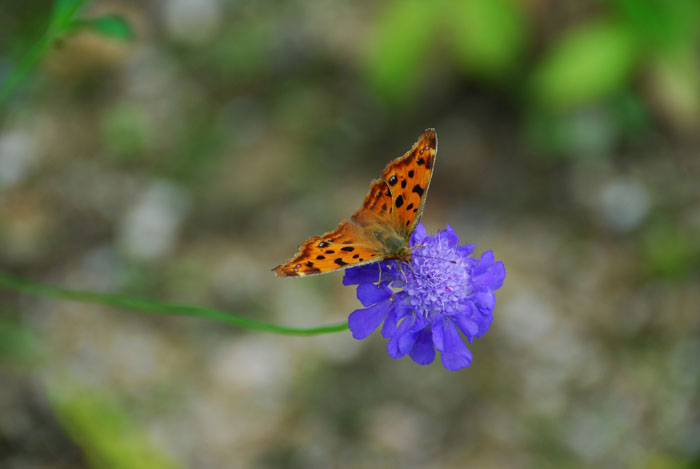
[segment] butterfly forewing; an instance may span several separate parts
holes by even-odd
[[[422,213],[433,170],[437,149],[437,139],[434,129],[428,129],[422,133],[418,140],[407,153],[389,163],[382,173],[382,178],[373,181],[361,208],[353,214],[350,221],[343,222],[333,231],[320,236],[314,236],[301,245],[296,255],[286,263],[272,269],[280,276],[305,276],[319,274],[396,257],[398,252],[408,252],[408,241]]]
[[[437,137],[434,129],[428,129],[421,135],[419,139],[405,155],[389,163],[382,174],[382,178],[388,186],[391,193],[393,214],[396,226],[400,228],[400,232],[408,240],[422,214],[433,171],[437,150]]]

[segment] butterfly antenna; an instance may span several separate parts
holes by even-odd
[[[439,261],[449,262],[454,264],[458,264],[456,260],[447,259],[438,257],[422,255],[423,254],[415,254],[414,252],[413,256],[415,256],[430,259],[441,260]]]

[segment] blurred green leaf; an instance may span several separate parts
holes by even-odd
[[[175,462],[149,443],[145,430],[137,425],[127,414],[125,410],[111,396],[72,385],[63,384],[49,389],[49,399],[59,422],[71,437],[83,450],[92,467],[119,469],[153,469],[178,467]]]
[[[118,39],[125,41],[128,41],[134,38],[134,33],[130,23],[126,21],[123,17],[113,14],[106,15],[79,21],[77,25],[90,29],[103,36]]]
[[[623,25],[612,23],[600,23],[585,26],[570,32],[555,44],[534,72],[532,85],[535,98],[544,107],[552,109],[568,109],[592,102],[622,87],[629,78],[639,55],[637,42],[633,34]]]
[[[694,265],[700,261],[698,254],[698,246],[694,245],[692,237],[669,222],[657,222],[645,231],[643,235],[641,250],[645,269],[649,274],[663,278],[674,279],[680,278],[689,273]]]
[[[39,354],[39,344],[37,339],[31,330],[19,323],[6,318],[0,318],[0,359],[23,364],[28,364],[35,360]]]
[[[52,13],[47,34],[57,36],[64,33],[66,30],[70,29],[70,25],[78,9],[84,4],[86,0],[56,0]]]
[[[433,39],[438,26],[439,11],[433,3],[420,0],[398,0],[390,3],[374,26],[374,31],[365,56],[365,68],[368,82],[375,92],[391,104],[398,104],[404,102],[417,90],[424,79],[429,66],[429,50],[434,44]]]
[[[664,48],[672,48],[692,42],[692,36],[697,33],[700,22],[700,3],[696,0],[609,0],[617,9],[628,25],[632,27],[637,35],[651,45]]]
[[[136,159],[142,155],[148,143],[153,138],[149,118],[149,114],[137,105],[124,103],[109,109],[103,113],[100,125],[100,129],[103,142],[108,149],[120,158],[129,159]]]
[[[454,41],[454,46],[458,61],[471,72],[492,77],[502,77],[517,64],[526,43],[526,18],[518,3],[512,0],[468,0],[449,3],[451,7],[445,10],[447,23],[450,26]]]

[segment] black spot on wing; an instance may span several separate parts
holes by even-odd
[[[314,263],[310,261],[307,261],[305,265],[310,268],[314,266]]]
[[[407,182],[405,179],[401,181],[401,185],[402,189],[405,189],[407,184]]]
[[[409,203],[411,204],[407,205],[406,209],[407,211],[411,210],[414,206],[413,203]]]
[[[425,160],[424,158],[420,158],[417,160],[417,164],[419,165],[423,165],[425,164]]]
[[[413,187],[412,192],[416,193],[420,196],[422,196],[424,192],[424,189],[419,185],[417,184]]]
[[[333,261],[340,266],[344,266],[349,264],[345,262],[340,258],[338,258]]]
[[[415,170],[410,170],[408,173],[409,178],[413,178],[415,174],[414,171]]]
[[[389,181],[388,181],[391,186],[394,186],[398,181],[396,176],[394,175],[392,175],[389,179]]]
[[[403,197],[402,195],[399,195],[396,200],[395,203],[396,207],[399,208],[403,205],[404,202]]]
[[[350,246],[346,246],[346,247],[341,248],[341,251],[350,252],[354,251],[354,247]]]
[[[322,260],[325,259],[325,256],[321,255],[319,255],[315,258],[318,260]]]

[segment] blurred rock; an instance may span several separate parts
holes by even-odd
[[[649,193],[644,184],[637,179],[620,177],[607,182],[599,191],[595,208],[597,217],[603,226],[614,232],[628,232],[638,227],[648,214],[650,207],[650,198]]]
[[[29,131],[21,128],[10,128],[0,134],[0,193],[5,188],[22,181],[36,164],[39,156],[35,141]]]
[[[177,240],[180,227],[189,209],[189,199],[186,193],[173,183],[162,181],[154,181],[139,196],[120,223],[119,232],[120,243],[128,256],[138,260],[153,260],[168,255],[173,249]]]
[[[164,3],[164,10],[165,24],[168,34],[175,40],[181,43],[192,46],[201,45],[211,40],[221,26],[222,16],[222,8],[218,0],[170,0]]]

